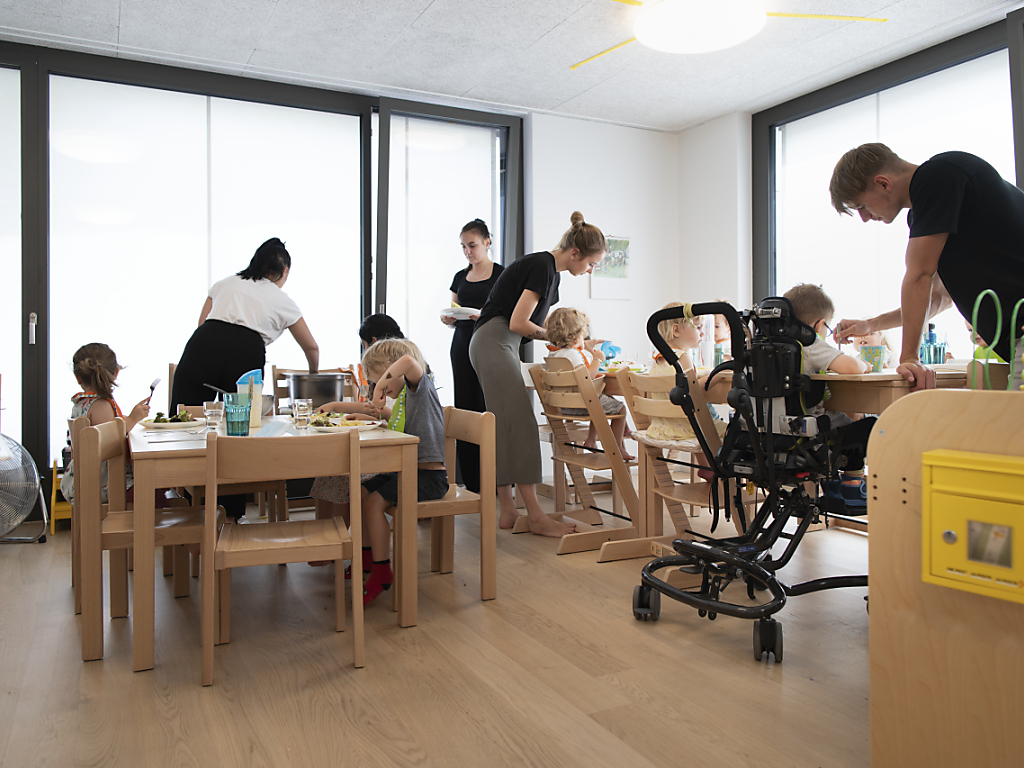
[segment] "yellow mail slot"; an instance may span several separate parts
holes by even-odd
[[[923,454],[922,517],[922,578],[926,582],[1006,600],[1024,603],[1024,458],[1020,457],[949,450],[933,450]]]

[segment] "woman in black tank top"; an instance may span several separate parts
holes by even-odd
[[[483,220],[475,219],[463,227],[460,238],[464,255],[469,263],[468,267],[456,273],[450,287],[453,302],[461,307],[479,310],[486,302],[494,285],[503,269],[502,265],[492,262],[487,251],[491,243],[489,230]],[[455,329],[450,354],[454,380],[454,400],[456,408],[481,412],[486,410],[483,392],[476,373],[469,359],[469,347],[478,313],[467,319],[442,318],[442,322]],[[480,483],[479,450],[475,444],[459,441],[457,445],[457,460],[463,482],[470,491],[478,492]]]

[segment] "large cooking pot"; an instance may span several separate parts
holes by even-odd
[[[289,397],[293,403],[297,399],[310,399],[314,409],[329,402],[343,400],[345,379],[346,374],[340,372],[311,374],[307,373],[291,373],[285,374],[287,381]]]

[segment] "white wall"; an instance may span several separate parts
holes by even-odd
[[[678,135],[680,233],[679,301],[696,302],[726,299],[741,309],[749,307],[752,300],[751,233],[751,114],[733,113]]]
[[[570,214],[577,209],[608,236],[630,236],[630,267],[631,297],[627,300],[589,299],[589,276],[574,277],[562,272],[559,306],[574,306],[590,315],[593,335],[611,340],[626,352],[646,355],[651,348],[644,331],[647,317],[670,300],[679,300],[679,181],[679,135],[531,113],[524,121],[525,243],[527,253],[554,248],[570,223]],[[535,349],[535,360],[544,357],[544,349]]]

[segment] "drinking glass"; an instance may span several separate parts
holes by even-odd
[[[216,430],[223,421],[224,417],[224,403],[217,401],[205,401],[203,404],[203,409],[206,420],[208,430]]]
[[[293,423],[298,429],[303,429],[308,427],[312,416],[312,399],[296,399],[292,401]]]
[[[232,393],[224,396],[224,407],[228,436],[247,436],[249,432],[249,422],[250,406],[247,394]]]

